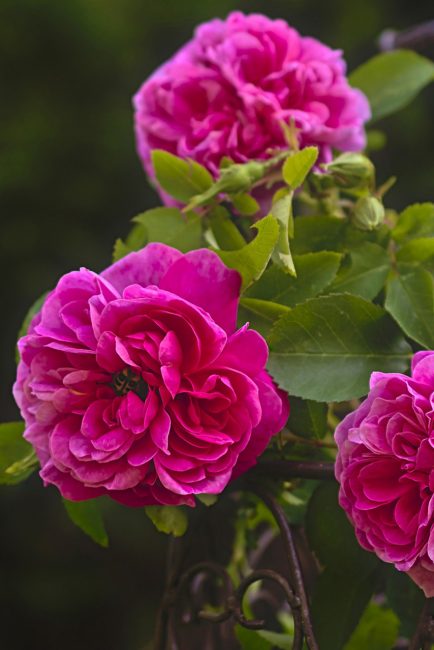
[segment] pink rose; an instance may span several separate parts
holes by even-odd
[[[340,485],[340,503],[354,525],[359,542],[365,548],[376,553],[382,560],[395,564],[396,568],[407,573],[424,591],[428,598],[434,595],[434,351],[416,353],[412,366],[412,377],[396,373],[372,373],[370,392],[366,400],[339,424],[335,435],[339,450],[336,466],[336,475]]]
[[[194,493],[220,493],[230,480],[253,465],[272,437],[283,427],[288,415],[287,397],[277,390],[264,368],[269,350],[262,336],[246,326],[235,330],[241,276],[224,265],[213,251],[198,250],[185,254],[162,244],[151,244],[139,252],[130,254],[98,275],[85,269],[63,276],[30,326],[29,333],[18,342],[21,356],[14,394],[26,423],[25,438],[34,446],[41,464],[41,476],[46,484],[54,483],[68,500],[83,500],[105,494],[128,505],[169,504],[194,505]]]
[[[134,97],[135,125],[138,153],[148,174],[153,177],[150,150],[161,148],[184,158],[189,157],[203,164],[215,175],[223,156],[229,156],[236,162],[268,157],[269,152],[286,146],[281,125],[293,119],[298,130],[300,146],[317,145],[320,149],[320,163],[331,160],[333,148],[343,151],[359,151],[365,147],[364,123],[370,118],[370,109],[366,98],[360,91],[350,87],[345,75],[346,67],[340,51],[332,50],[313,38],[303,37],[283,20],[271,20],[263,15],[234,12],[225,20],[215,19],[198,27],[193,38],[147,80]]]

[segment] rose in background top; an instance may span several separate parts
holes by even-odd
[[[46,484],[55,484],[66,499],[82,500],[106,494],[128,505],[173,504],[194,505],[194,494],[221,492],[229,481],[253,465],[274,434],[281,430],[288,416],[287,396],[277,390],[264,368],[269,350],[262,336],[245,326],[235,331],[241,276],[224,265],[216,254],[205,249],[184,254],[163,244],[150,244],[145,248],[124,258],[98,275],[85,269],[63,276],[32,322],[28,334],[19,341],[21,359],[13,392],[26,424],[25,438],[34,446],[41,464],[41,476]]]
[[[364,123],[370,118],[370,109],[364,94],[350,87],[345,75],[346,66],[340,51],[332,50],[313,38],[303,37],[283,20],[273,20],[261,15],[246,15],[235,11],[225,20],[215,19],[198,27],[193,38],[147,80],[134,97],[137,150],[147,172],[153,177],[150,152],[158,147],[181,157],[189,157],[203,164],[215,175],[223,156],[230,156],[236,163],[255,158],[266,158],[271,150],[286,147],[281,124],[293,121],[297,127],[300,146],[317,145],[320,149],[320,163],[331,160],[332,148],[344,151],[359,151],[365,147]]]
[[[365,548],[374,552],[384,561],[394,563],[399,570],[408,572],[410,576],[424,591],[428,598],[434,595],[434,351],[416,353],[412,366],[412,377],[400,374],[373,373],[371,381],[371,390],[366,400],[339,424],[335,435],[339,450],[336,467],[336,476],[340,483],[340,502],[354,525],[359,542]]]

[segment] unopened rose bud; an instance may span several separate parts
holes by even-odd
[[[236,193],[248,191],[255,183],[263,177],[267,170],[267,166],[263,163],[255,161],[251,161],[244,164],[234,164],[222,170],[219,181],[218,180],[219,191],[222,191],[230,193]]]
[[[338,185],[348,188],[365,186],[369,186],[373,180],[375,169],[371,161],[365,156],[359,153],[344,153],[328,164],[324,166],[327,172],[333,175]]]
[[[363,197],[357,201],[354,210],[352,220],[354,226],[362,230],[373,230],[379,227],[384,222],[385,212],[383,204],[376,198],[372,196],[368,197]]]
[[[211,201],[220,193],[231,194],[238,194],[248,192],[256,182],[260,180],[268,171],[271,161],[257,162],[259,161],[251,161],[244,164],[232,164],[221,169],[219,179],[206,191],[193,197],[186,207],[186,211],[194,209]]]

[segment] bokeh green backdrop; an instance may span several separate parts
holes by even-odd
[[[189,37],[196,23],[239,9],[285,18],[304,34],[310,34],[344,50],[350,69],[376,52],[376,38],[387,27],[401,29],[432,17],[429,2],[322,0],[102,0],[0,0],[0,248],[2,308],[0,420],[16,419],[18,414],[10,393],[14,375],[14,340],[28,305],[55,282],[60,274],[83,265],[98,271],[109,263],[114,238],[127,233],[129,218],[158,201],[148,185],[135,154],[130,97],[145,78]],[[0,648],[7,650],[138,650],[148,644],[163,583],[165,539],[152,530],[143,513],[115,507],[108,514],[111,549],[99,550],[68,522],[55,489],[43,489],[36,475],[19,487],[0,489]],[[386,150],[375,155],[382,181],[394,173],[400,180],[388,197],[389,205],[399,209],[411,202],[433,199],[434,160],[433,87],[409,107],[381,124],[389,140]]]

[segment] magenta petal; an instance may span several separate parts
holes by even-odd
[[[129,392],[122,402],[119,409],[119,416],[122,426],[126,429],[130,430],[135,434],[139,434],[147,430],[151,422],[157,414],[160,405],[160,401],[155,392],[151,390],[144,401],[133,392]]]
[[[130,450],[127,457],[128,463],[133,466],[140,466],[145,464],[152,460],[156,454],[158,450],[153,440],[148,436],[144,436],[142,439],[138,440]]]
[[[60,491],[63,497],[72,501],[81,501],[95,498],[104,494],[105,490],[99,487],[93,488],[88,487],[73,478],[68,474],[60,471],[50,462],[44,466],[40,472],[40,475],[46,485],[51,484],[55,485]]]
[[[180,366],[182,362],[182,350],[176,335],[173,331],[169,331],[161,342],[159,349],[159,359],[162,365],[161,368],[161,373],[165,384],[173,399],[178,391],[181,380]]]
[[[224,350],[218,361],[219,366],[227,366],[233,368],[239,367],[242,371],[254,376],[261,372],[264,368],[268,358],[268,347],[266,342],[262,336],[254,330],[247,329],[247,324],[230,337]]]
[[[226,267],[215,252],[203,249],[199,249],[188,253],[171,266],[160,282],[160,288],[173,292],[205,310],[211,315],[215,322],[229,333],[233,333],[236,326],[238,303],[241,284],[241,277],[237,272]]]
[[[281,431],[289,417],[289,402],[286,394],[275,386],[269,376],[266,372],[262,372],[256,380],[259,391],[259,396],[262,412],[262,417],[259,423],[252,431],[249,442],[240,455],[236,465],[233,471],[233,478],[236,478],[243,473],[256,464],[257,460],[261,455],[269,444],[272,437]]]
[[[139,284],[145,287],[149,285],[155,285],[159,286],[161,278],[177,260],[183,257],[182,253],[175,249],[160,243],[151,243],[138,252],[132,252],[103,271],[101,275],[104,279],[109,281],[119,292],[131,284]]]
[[[408,572],[408,574],[412,579],[423,591],[427,599],[434,596],[434,570],[430,570],[424,567],[421,563],[416,563]]]
[[[434,351],[423,351],[415,354],[412,363],[412,375],[415,380],[419,382],[424,383],[432,387],[434,384]]]
[[[231,476],[231,471],[222,472],[213,476],[204,478],[192,483],[182,481],[182,473],[175,477],[176,473],[173,474],[167,470],[157,457],[155,461],[156,470],[162,484],[169,490],[178,494],[220,494],[226,486]]]
[[[90,404],[84,413],[81,424],[81,433],[88,438],[95,438],[102,434],[107,430],[107,426],[103,420],[103,416],[105,409],[110,405],[110,400],[105,399],[103,400],[98,400]]]
[[[127,464],[121,470],[116,472],[116,473],[110,481],[105,481],[104,486],[109,490],[127,490],[133,488],[139,484],[146,473],[146,469],[139,467],[141,468],[132,467]]]
[[[158,449],[168,454],[168,449],[169,435],[171,427],[171,420],[169,414],[162,408],[160,408],[156,416],[150,426],[150,431],[152,439]]]
[[[128,431],[126,431],[122,428],[115,428],[110,430],[106,433],[92,440],[92,444],[95,449],[100,450],[106,452],[111,452],[116,450],[127,442],[131,436]]]
[[[102,333],[97,344],[96,357],[97,361],[101,368],[110,373],[114,373],[120,371],[125,367],[125,363],[119,356],[117,352],[116,345],[117,340],[113,332],[107,331]]]

